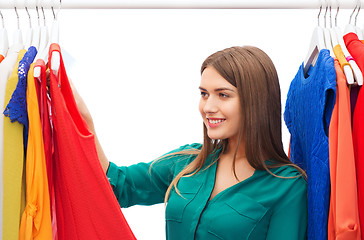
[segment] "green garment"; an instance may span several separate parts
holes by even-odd
[[[285,179],[276,177],[265,171],[256,170],[251,177],[228,188],[209,200],[214,184],[217,164],[215,162],[211,167],[192,176],[181,178],[177,186],[183,197],[180,196],[172,189],[166,208],[165,218],[166,222],[166,240],[192,239],[207,240],[219,239],[230,240],[247,239],[258,240],[262,239],[273,240],[297,240],[306,239],[307,217],[307,185],[303,177]],[[175,155],[155,162],[150,169],[151,163],[140,163],[127,167],[118,167],[111,162],[107,174],[121,208],[135,205],[150,205],[163,202],[166,190],[174,177],[189,163],[194,159],[197,155]],[[270,169],[273,173],[282,177],[298,176],[299,172],[290,165],[278,168]],[[201,144],[184,145],[173,152],[192,148],[201,149]],[[209,156],[205,164],[206,167],[215,160],[220,151]]]

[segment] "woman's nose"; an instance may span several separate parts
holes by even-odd
[[[217,102],[216,101],[213,97],[209,97],[206,101],[203,109],[205,113],[213,113],[217,112],[218,108]]]

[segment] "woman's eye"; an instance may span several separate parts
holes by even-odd
[[[206,97],[208,94],[205,92],[201,92],[201,97]]]
[[[228,95],[223,93],[219,93],[220,97],[227,98],[230,96]]]

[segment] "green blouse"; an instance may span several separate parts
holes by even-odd
[[[165,217],[166,221],[166,240],[190,239],[211,240],[215,239],[236,240],[241,239],[294,240],[306,239],[307,217],[307,185],[303,177],[289,178],[277,178],[266,171],[256,170],[251,177],[228,188],[216,195],[213,199],[209,200],[214,184],[217,164],[215,163],[210,167],[190,177],[182,177],[178,183],[177,187],[182,197],[172,190],[166,207]],[[136,205],[148,205],[163,203],[166,191],[173,178],[189,163],[194,159],[197,155],[175,155],[158,161],[152,165],[148,163],[140,163],[127,167],[119,167],[111,162],[107,174],[121,208]],[[270,169],[275,174],[282,177],[298,176],[300,172],[289,166]],[[191,148],[201,149],[201,144],[192,144],[181,147],[171,152],[175,152]],[[211,154],[206,161],[206,166],[214,161],[218,155],[219,151],[215,154]]]

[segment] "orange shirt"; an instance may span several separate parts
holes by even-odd
[[[0,63],[4,60],[4,56],[0,54]]]
[[[357,187],[353,142],[352,138],[350,100],[350,94],[346,84],[346,79],[337,59],[335,59],[335,68],[337,76],[337,89],[336,102],[333,110],[329,128],[329,156],[330,172],[331,188],[330,203],[328,225],[328,240],[334,239],[337,240],[348,240],[361,239],[358,208]]]
[[[34,62],[30,67],[28,74],[27,85],[27,106],[29,121],[29,127],[28,144],[26,156],[26,207],[22,216],[19,237],[20,240],[31,240],[35,239],[44,240],[53,239],[50,208],[50,204],[45,156],[42,129],[39,111],[38,102],[34,79]]]

